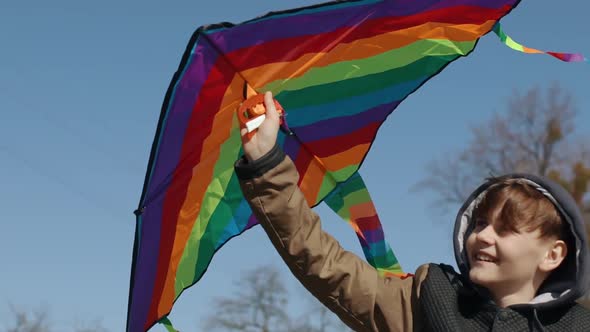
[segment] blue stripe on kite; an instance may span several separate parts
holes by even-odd
[[[382,122],[399,104],[399,100],[391,103],[380,105],[360,113],[349,116],[337,117],[327,120],[319,121],[308,126],[294,127],[293,130],[303,142],[309,142],[348,134],[368,125],[375,122]]]
[[[375,257],[382,253],[387,252],[391,249],[386,241],[380,241],[373,243],[369,243],[369,248],[367,248],[369,253],[371,257]]]
[[[287,110],[288,114],[293,116],[288,117],[289,125],[293,128],[310,125],[318,121],[326,120],[359,114],[371,109],[378,103],[382,104],[387,103],[392,103],[403,99],[433,75],[429,75],[418,79],[390,86],[380,90],[366,94],[338,100],[330,103],[294,109]]]
[[[242,200],[235,211],[233,218],[229,221],[224,229],[223,236],[222,234],[215,245],[215,248],[218,248],[224,244],[228,240],[232,237],[243,232],[245,228],[248,223],[248,219],[252,212],[246,200],[242,198]]]
[[[366,259],[368,260],[370,264],[377,268],[387,268],[399,263],[396,257],[391,249],[387,250],[384,254],[380,255],[375,255],[370,252],[365,245],[362,245],[362,249]]]

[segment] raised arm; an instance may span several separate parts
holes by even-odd
[[[321,229],[320,219],[309,207],[297,185],[299,176],[293,163],[276,144],[279,121],[271,96],[266,95],[267,118],[258,131],[249,141],[244,140],[245,157],[236,162],[236,170],[244,194],[257,218],[277,250],[292,272],[309,291],[325,305],[334,312],[349,326],[356,331],[413,331],[419,324],[420,311],[418,303],[420,283],[426,275],[426,268],[420,269],[416,276],[404,279],[394,278],[381,278],[375,269],[356,255],[344,250],[336,240]]]

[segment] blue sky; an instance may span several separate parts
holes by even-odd
[[[200,25],[224,21],[239,22],[271,11],[313,4],[319,1],[222,0],[210,1],[74,1],[59,0],[53,1],[5,1],[0,4],[0,181],[0,321],[7,322],[10,312],[8,303],[27,309],[49,306],[55,330],[70,331],[73,322],[99,320],[111,331],[124,331],[135,218],[132,213],[140,197],[148,158],[164,94],[192,32]],[[404,102],[382,127],[361,171],[374,198],[388,238],[407,272],[426,262],[454,263],[450,238],[453,216],[430,210],[431,194],[409,190],[425,176],[427,162],[466,145],[469,138],[469,126],[487,120],[493,112],[502,111],[512,91],[558,83],[575,96],[580,114],[577,125],[578,132],[587,136],[590,131],[590,100],[588,94],[590,66],[582,64],[565,64],[546,56],[519,54],[505,47],[492,35],[487,35],[470,57],[457,61]],[[259,227],[229,242],[217,255],[202,281],[184,293],[171,317],[178,328],[197,331],[201,319],[214,310],[208,306],[212,298],[225,295],[240,272],[264,264],[274,264],[282,271],[289,286],[298,288]],[[588,14],[590,2],[570,1],[566,7],[551,1],[525,1],[502,22],[508,34],[529,46],[559,51],[575,51],[590,55]],[[347,248],[362,255],[353,232],[326,208],[318,207],[325,226]]]

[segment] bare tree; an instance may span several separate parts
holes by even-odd
[[[548,177],[558,182],[571,193],[582,211],[587,225],[590,221],[590,140],[574,135],[576,113],[572,96],[555,84],[543,95],[538,88],[531,89],[524,96],[517,93],[508,101],[507,113],[497,114],[490,120],[471,129],[472,139],[467,147],[453,154],[447,154],[446,159],[433,161],[427,167],[429,176],[418,184],[418,188],[434,191],[438,197],[434,205],[446,210],[451,205],[458,205],[465,201],[470,192],[487,177],[516,172],[524,172]],[[590,298],[586,297],[582,303],[590,308]],[[586,230],[590,237],[590,226]]]
[[[96,321],[88,322],[78,322],[74,323],[73,331],[76,332],[107,332],[109,331],[105,328],[104,328],[100,320],[94,320]]]
[[[256,332],[280,331],[289,332],[333,332],[350,331],[338,318],[306,290],[299,285],[296,298],[288,291],[279,272],[271,266],[263,266],[244,272],[237,282],[231,295],[215,300],[214,310],[206,320],[204,330]],[[302,300],[307,308],[299,317],[288,310],[293,299]]]
[[[44,306],[34,310],[29,311],[19,308],[12,304],[9,305],[11,314],[13,318],[13,321],[5,331],[8,332],[48,332],[57,331],[51,326],[50,319],[49,310]],[[76,332],[108,332],[108,330],[102,326],[99,320],[89,323],[78,322],[74,323],[71,331]]]
[[[293,332],[305,331],[306,332],[341,332],[352,331],[332,312],[312,295],[305,291],[304,301],[307,305],[308,309],[306,310],[301,318],[296,320],[297,323],[291,328]]]
[[[447,154],[445,159],[432,161],[427,167],[428,176],[418,184],[417,188],[435,191],[437,195],[436,206],[445,209],[450,205],[462,203],[473,189],[487,177],[516,172],[525,172],[550,177],[559,182],[572,193],[585,213],[590,215],[590,200],[588,196],[590,189],[590,148],[588,141],[576,136],[574,132],[576,112],[572,97],[557,85],[553,85],[543,94],[539,88],[533,88],[523,95],[517,93],[508,101],[507,113],[495,114],[493,118],[471,129],[472,138],[468,146],[455,153]]]
[[[230,296],[217,299],[214,306],[215,312],[210,316],[205,325],[207,330],[239,331],[252,332],[289,331],[291,323],[286,308],[288,301],[288,292],[281,280],[279,272],[269,266],[263,266],[247,272],[237,282],[234,293]]]
[[[16,308],[14,305],[10,305],[10,309],[13,316],[14,321],[12,327],[7,328],[7,332],[51,332],[49,321],[48,312],[45,308],[35,310],[31,312]]]

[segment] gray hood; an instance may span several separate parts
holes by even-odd
[[[587,292],[590,281],[590,270],[589,253],[584,220],[575,202],[571,196],[563,187],[548,179],[536,176],[524,174],[513,174],[501,177],[500,179],[521,179],[527,182],[541,192],[553,202],[569,227],[575,247],[575,251],[568,247],[568,255],[558,270],[552,273],[539,290],[537,295],[527,306],[532,306],[538,309],[543,309],[570,304]],[[489,180],[474,191],[460,209],[456,219],[454,230],[454,249],[458,268],[465,279],[469,281],[469,263],[464,244],[472,229],[471,219],[472,211],[488,188],[497,182],[498,178],[494,180]]]

